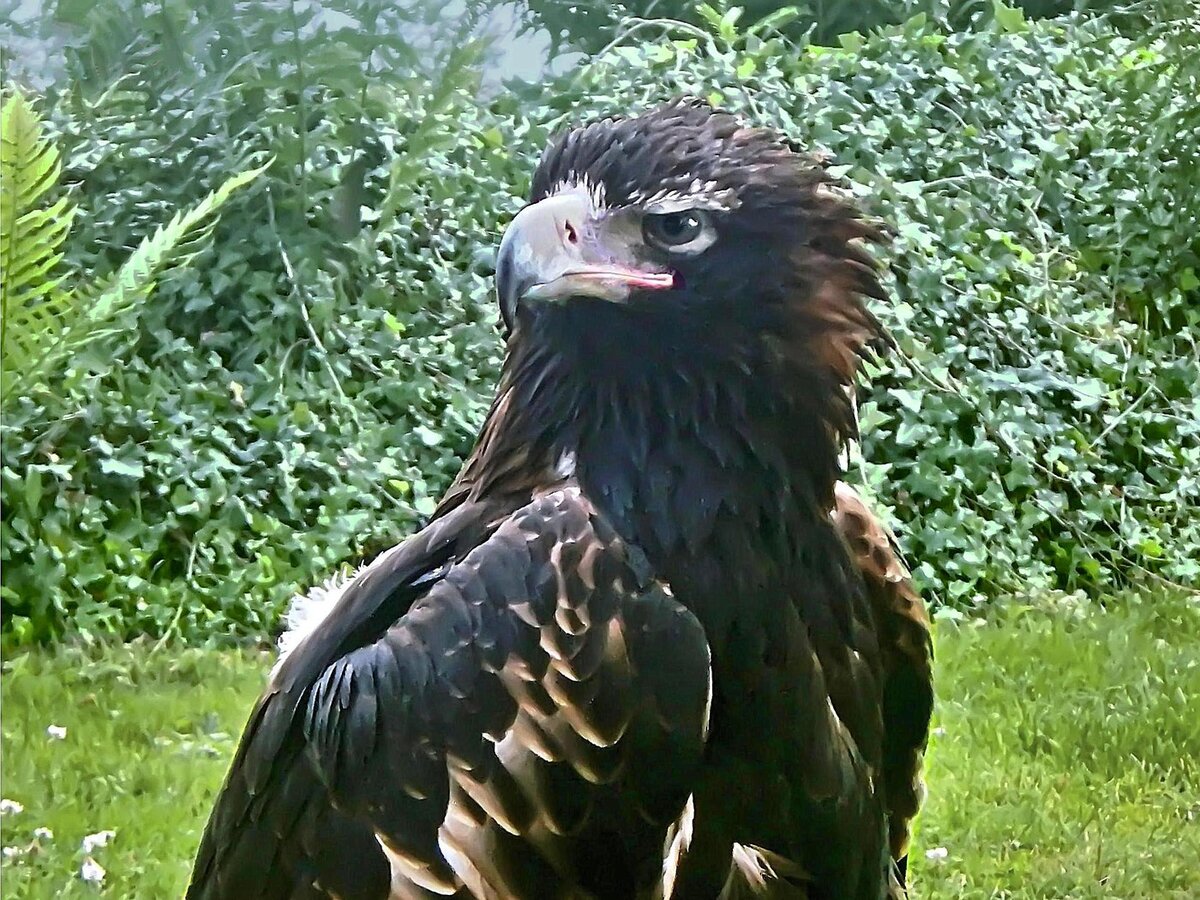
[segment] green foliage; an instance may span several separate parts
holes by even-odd
[[[581,0],[566,5],[558,0],[524,0],[528,27],[547,29],[557,49],[571,47],[590,53],[598,52],[624,32],[639,27],[639,21],[666,20],[704,26],[723,21],[729,26],[753,24],[807,43],[836,45],[840,35],[893,26],[920,13],[956,29],[986,22],[994,16],[999,21],[1014,21],[1018,17],[1044,18],[1075,13],[1098,13],[1125,5],[1113,0],[1017,0],[1011,6],[991,0],[862,0],[853,3],[834,0],[745,0],[735,3],[724,0],[626,0],[617,4],[602,0]]]
[[[1191,821],[1200,784],[1200,723],[1187,706],[1200,692],[1195,646],[1200,639],[1200,612],[1192,601],[1170,595],[1113,598],[1108,612],[1073,598],[1005,609],[994,621],[937,624],[938,709],[927,765],[929,797],[918,822],[909,870],[920,898],[1121,898],[1129,900],[1194,897],[1200,890],[1200,832]],[[157,654],[145,645],[30,653],[6,660],[3,677],[5,797],[23,804],[23,811],[0,818],[0,843],[24,852],[4,862],[5,899],[95,897],[96,890],[78,878],[83,836],[112,828],[116,837],[92,855],[106,870],[105,894],[114,897],[179,897],[203,826],[247,715],[271,664],[269,654],[207,651],[164,645]],[[45,731],[51,723],[67,728],[64,740],[51,740]],[[945,847],[946,859],[926,859],[926,851]],[[53,837],[35,838],[36,828],[49,828]]]
[[[50,105],[69,174],[87,185],[67,255],[80,268],[108,270],[150,220],[188,204],[260,153],[276,155],[261,194],[232,198],[205,267],[171,275],[116,354],[122,364],[97,374],[83,365],[67,373],[55,393],[15,409],[4,429],[4,621],[11,641],[46,641],[64,633],[181,633],[189,636],[261,634],[271,628],[288,593],[340,564],[397,539],[426,513],[456,470],[484,410],[500,351],[481,236],[494,234],[506,197],[526,166],[496,144],[501,135],[475,101],[471,45],[447,47],[433,83],[407,57],[386,55],[389,34],[320,27],[312,5],[239,5],[236,18],[192,23],[205,34],[243,37],[253,51],[182,57],[196,69],[180,72],[152,31],[125,48],[141,64],[110,89],[76,78]],[[178,39],[191,48],[204,38],[184,29]],[[386,75],[363,77],[388,62]]]
[[[151,294],[157,274],[169,265],[182,266],[192,260],[210,234],[215,214],[234,192],[254,180],[264,169],[253,170],[232,177],[192,208],[179,214],[144,240],[114,274],[63,289],[65,277],[56,271],[76,210],[65,195],[44,209],[40,207],[44,197],[55,188],[60,169],[58,150],[42,136],[42,123],[19,91],[15,91],[3,107],[3,159],[0,165],[0,204],[0,329],[3,335],[3,387],[0,397],[6,408],[86,348],[96,351],[101,340],[131,326],[125,314]]]
[[[987,621],[938,622],[936,633],[938,703],[927,765],[929,800],[917,823],[913,881],[922,897],[1186,898],[1200,892],[1200,872],[1193,862],[1200,850],[1200,832],[1194,826],[1196,788],[1200,785],[1200,722],[1188,712],[1200,692],[1200,670],[1192,648],[1200,637],[1200,610],[1195,599],[1158,591],[1149,596],[1113,598],[1106,613],[1071,598],[998,607]],[[926,859],[925,850],[946,847],[946,860]]]
[[[1037,22],[1003,11],[984,29],[953,34],[927,18],[801,51],[766,26],[746,27],[724,15],[709,27],[648,25],[610,53],[540,91],[536,103],[509,93],[481,104],[473,47],[435,39],[417,55],[397,51],[394,27],[368,28],[375,5],[346,1],[340,27],[305,2],[215,4],[212,18],[172,20],[173,44],[148,27],[105,40],[137,63],[118,82],[78,77],[46,102],[80,210],[64,251],[75,270],[112,271],[154,223],[190,206],[264,153],[276,156],[262,191],[230,198],[202,264],[162,279],[154,299],[104,361],[81,361],[7,417],[3,434],[4,629],[9,643],[52,640],[65,634],[167,634],[223,640],[269,633],[291,592],[398,539],[418,524],[457,470],[488,405],[501,350],[490,283],[492,252],[551,130],[585,116],[638,107],[681,91],[707,96],[834,154],[848,184],[896,226],[894,306],[882,309],[900,349],[877,369],[862,406],[865,481],[892,514],[919,579],[938,601],[960,607],[1052,587],[1093,591],[1137,577],[1196,584],[1200,570],[1200,521],[1187,513],[1200,499],[1199,231],[1194,190],[1197,110],[1180,91],[1196,79],[1189,9],[1147,23],[1136,42],[1103,21]],[[74,40],[70,65],[82,73],[92,57],[120,66],[95,35]],[[1170,128],[1145,129],[1143,108],[1158,109]]]
[[[0,818],[4,859],[4,897],[86,898],[101,895],[116,898],[180,898],[203,825],[249,710],[272,662],[266,652],[216,652],[172,646],[155,651],[148,643],[94,649],[89,652],[62,650],[55,656],[29,655],[6,658],[2,679],[3,703],[4,797],[20,802],[25,810]],[[88,855],[106,870],[103,890],[80,879],[80,868]],[[85,836],[115,830],[109,843],[88,853],[81,846]],[[55,740],[46,731],[51,724],[65,729],[65,737]],[[49,829],[49,836],[37,837],[37,828]]]
[[[42,136],[41,121],[20,92],[13,92],[0,111],[0,333],[3,385],[0,389],[0,400],[8,397],[11,379],[38,362],[62,319],[73,311],[70,293],[59,289],[63,277],[54,272],[62,257],[61,249],[75,212],[65,196],[43,208],[43,200],[55,188],[60,170],[58,151]]]

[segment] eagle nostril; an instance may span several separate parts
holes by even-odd
[[[578,235],[573,225],[568,220],[563,224],[565,237],[568,243],[574,244],[578,244]]]

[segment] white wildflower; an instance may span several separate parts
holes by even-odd
[[[47,727],[46,732],[49,738],[53,740],[64,740],[67,735],[67,731],[66,727],[52,724]]]
[[[0,816],[15,815],[24,811],[24,806],[20,802],[6,798],[0,800]]]
[[[113,830],[104,830],[99,832],[87,835],[83,838],[82,845],[82,849],[85,854],[89,854],[98,848],[105,847],[115,836],[116,832]]]
[[[54,836],[52,830],[46,827],[39,827],[34,830],[34,836],[36,839],[49,841],[53,840]]]
[[[4,846],[1,851],[4,859],[7,860],[12,860],[24,855],[26,849],[15,846]]]
[[[943,727],[938,727],[931,730],[931,735],[935,737],[941,737],[945,736],[947,730]]]
[[[927,860],[939,862],[944,861],[948,858],[949,855],[947,847],[936,847],[930,849],[925,852],[925,856]]]
[[[104,868],[89,856],[84,859],[80,869],[80,875],[81,879],[89,883],[98,884],[104,880],[106,873]]]

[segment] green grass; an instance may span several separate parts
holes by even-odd
[[[994,621],[939,622],[937,634],[939,713],[928,764],[929,800],[920,821],[913,856],[914,897],[1157,898],[1200,897],[1200,609],[1194,600],[1165,597],[1117,602],[1107,614],[1077,606],[1008,610]],[[3,796],[23,803],[25,811],[2,818],[2,845],[29,848],[35,827],[49,827],[55,836],[5,864],[2,895],[8,898],[91,896],[98,891],[78,878],[85,834],[115,828],[116,838],[92,855],[107,871],[105,894],[116,897],[172,897],[181,891],[198,834],[238,732],[271,661],[266,654],[128,647],[29,655],[7,661],[3,681]],[[67,727],[66,739],[52,741],[45,731],[50,723]],[[925,858],[931,848],[946,848],[944,861]]]

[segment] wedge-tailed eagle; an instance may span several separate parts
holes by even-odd
[[[928,618],[886,531],[841,478],[839,454],[856,433],[852,394],[859,360],[884,334],[865,299],[886,299],[869,245],[883,237],[816,160],[774,134],[695,100],[679,100],[635,117],[609,118],[571,130],[548,147],[533,177],[530,200],[503,234],[495,278],[508,344],[499,387],[474,451],[428,525],[331,590],[325,614],[290,646],[253,711],[197,853],[189,898],[705,898],[755,896],[871,900],[903,896],[903,860],[922,789],[920,770],[932,703]]]

